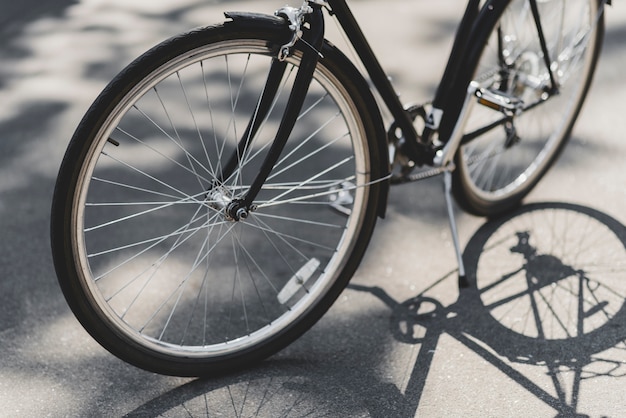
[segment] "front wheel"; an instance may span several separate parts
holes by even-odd
[[[529,2],[525,0],[512,0],[504,11],[483,48],[473,79],[483,91],[514,103],[521,103],[521,113],[506,113],[476,103],[470,113],[462,145],[457,152],[453,188],[457,202],[466,210],[477,215],[493,216],[515,207],[536,184],[546,172],[566,143],[590,85],[600,50],[604,29],[603,19],[604,1],[592,0],[546,0],[537,2],[550,62],[550,73],[539,40],[538,31]],[[551,91],[553,78],[559,91]]]
[[[380,189],[381,165],[372,144],[376,132],[361,85],[336,49],[326,46],[291,137],[246,219],[233,219],[225,208],[246,194],[276,134],[302,54],[296,45],[268,114],[245,147],[237,147],[254,122],[270,66],[283,40],[273,32],[228,23],[191,32],[165,42],[137,59],[110,84],[90,108],[73,137],[59,173],[52,210],[52,247],[59,281],[70,306],[87,331],[112,353],[132,364],[159,373],[184,376],[200,376],[240,367],[274,353],[306,331],[332,304],[357,268],[370,238],[376,220]]]

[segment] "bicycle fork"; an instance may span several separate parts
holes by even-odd
[[[286,59],[290,53],[290,49],[298,40],[302,40],[308,47],[304,49],[300,65],[283,115],[275,138],[256,177],[244,197],[239,199],[234,199],[224,204],[226,217],[231,220],[236,221],[247,218],[250,211],[255,210],[254,201],[279,158],[294,127],[302,107],[320,57],[324,36],[324,20],[321,6],[313,3],[311,7],[305,4],[300,8],[285,7],[278,10],[276,14],[286,19],[292,34],[292,39],[281,47],[276,58],[272,62],[265,86],[253,115],[239,142],[236,150],[222,170],[221,177],[216,183],[222,183],[233,174],[252,142],[261,125],[271,109],[280,85],[287,67]],[[309,24],[310,28],[303,32],[302,26],[305,21]]]

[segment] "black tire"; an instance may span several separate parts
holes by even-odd
[[[599,8],[604,2],[598,0],[546,1],[538,4],[554,74],[559,87],[559,93],[547,96],[544,89],[551,84],[528,0],[513,0],[504,11],[483,49],[473,79],[481,88],[522,100],[525,110],[514,116],[506,123],[500,123],[480,135],[481,129],[504,119],[504,113],[476,103],[471,109],[465,131],[465,143],[457,150],[453,189],[456,200],[465,211],[482,216],[495,216],[517,206],[548,170],[566,144],[590,86],[600,51],[604,32],[603,7]]]
[[[360,263],[376,222],[384,174],[375,143],[380,117],[369,115],[375,103],[362,77],[337,49],[326,44],[300,117],[284,151],[256,201],[258,208],[244,221],[233,221],[224,216],[224,204],[243,195],[254,177],[278,123],[297,68],[302,46],[297,44],[275,104],[263,128],[241,156],[235,173],[222,181],[219,174],[253,113],[266,79],[270,61],[284,42],[284,32],[230,23],[199,29],[163,42],[134,61],[109,84],[86,113],[70,143],[58,175],[52,208],[51,239],[54,262],[61,288],[73,312],[88,332],[111,353],[134,365],[158,373],[183,376],[204,376],[239,368],[275,353],[310,328],[334,302]]]
[[[578,205],[563,203],[538,203],[524,206],[499,219],[487,222],[471,239],[463,256],[471,288],[462,291],[467,312],[475,317],[480,329],[467,331],[510,359],[521,363],[562,362],[585,358],[613,347],[626,337],[626,331],[622,325],[626,319],[626,229],[620,222],[599,211]]]

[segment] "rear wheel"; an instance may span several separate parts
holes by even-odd
[[[472,108],[466,128],[463,143],[456,155],[456,169],[453,189],[458,202],[465,210],[478,215],[496,215],[519,204],[545,173],[566,143],[590,85],[600,50],[604,28],[598,0],[543,0],[537,2],[550,60],[550,68],[559,93],[549,91],[552,83],[539,40],[538,32],[528,0],[513,0],[503,13],[484,48],[473,79],[484,92],[512,102],[521,103],[522,112],[508,113],[477,104]]]
[[[59,174],[52,211],[52,240],[55,265],[66,298],[82,325],[108,350],[132,364],[159,373],[194,377],[239,367],[274,353],[306,331],[330,306],[347,283],[362,258],[376,221],[381,173],[377,154],[367,140],[375,135],[372,119],[368,117],[368,98],[362,96],[362,87],[343,61],[335,64],[339,52],[327,46],[291,137],[246,219],[235,220],[225,211],[229,203],[245,195],[274,138],[302,55],[296,46],[268,116],[248,147],[237,153],[237,145],[256,111],[271,63],[281,43],[272,32],[226,24],[197,31],[169,40],[137,59],[110,84],[91,107],[73,137]],[[229,160],[237,162],[233,173],[224,173]]]

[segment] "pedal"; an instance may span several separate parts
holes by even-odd
[[[496,91],[489,89],[481,88],[476,91],[475,95],[478,99],[478,103],[492,109],[506,114],[515,115],[521,114],[524,108],[524,102],[519,98],[500,91]]]

